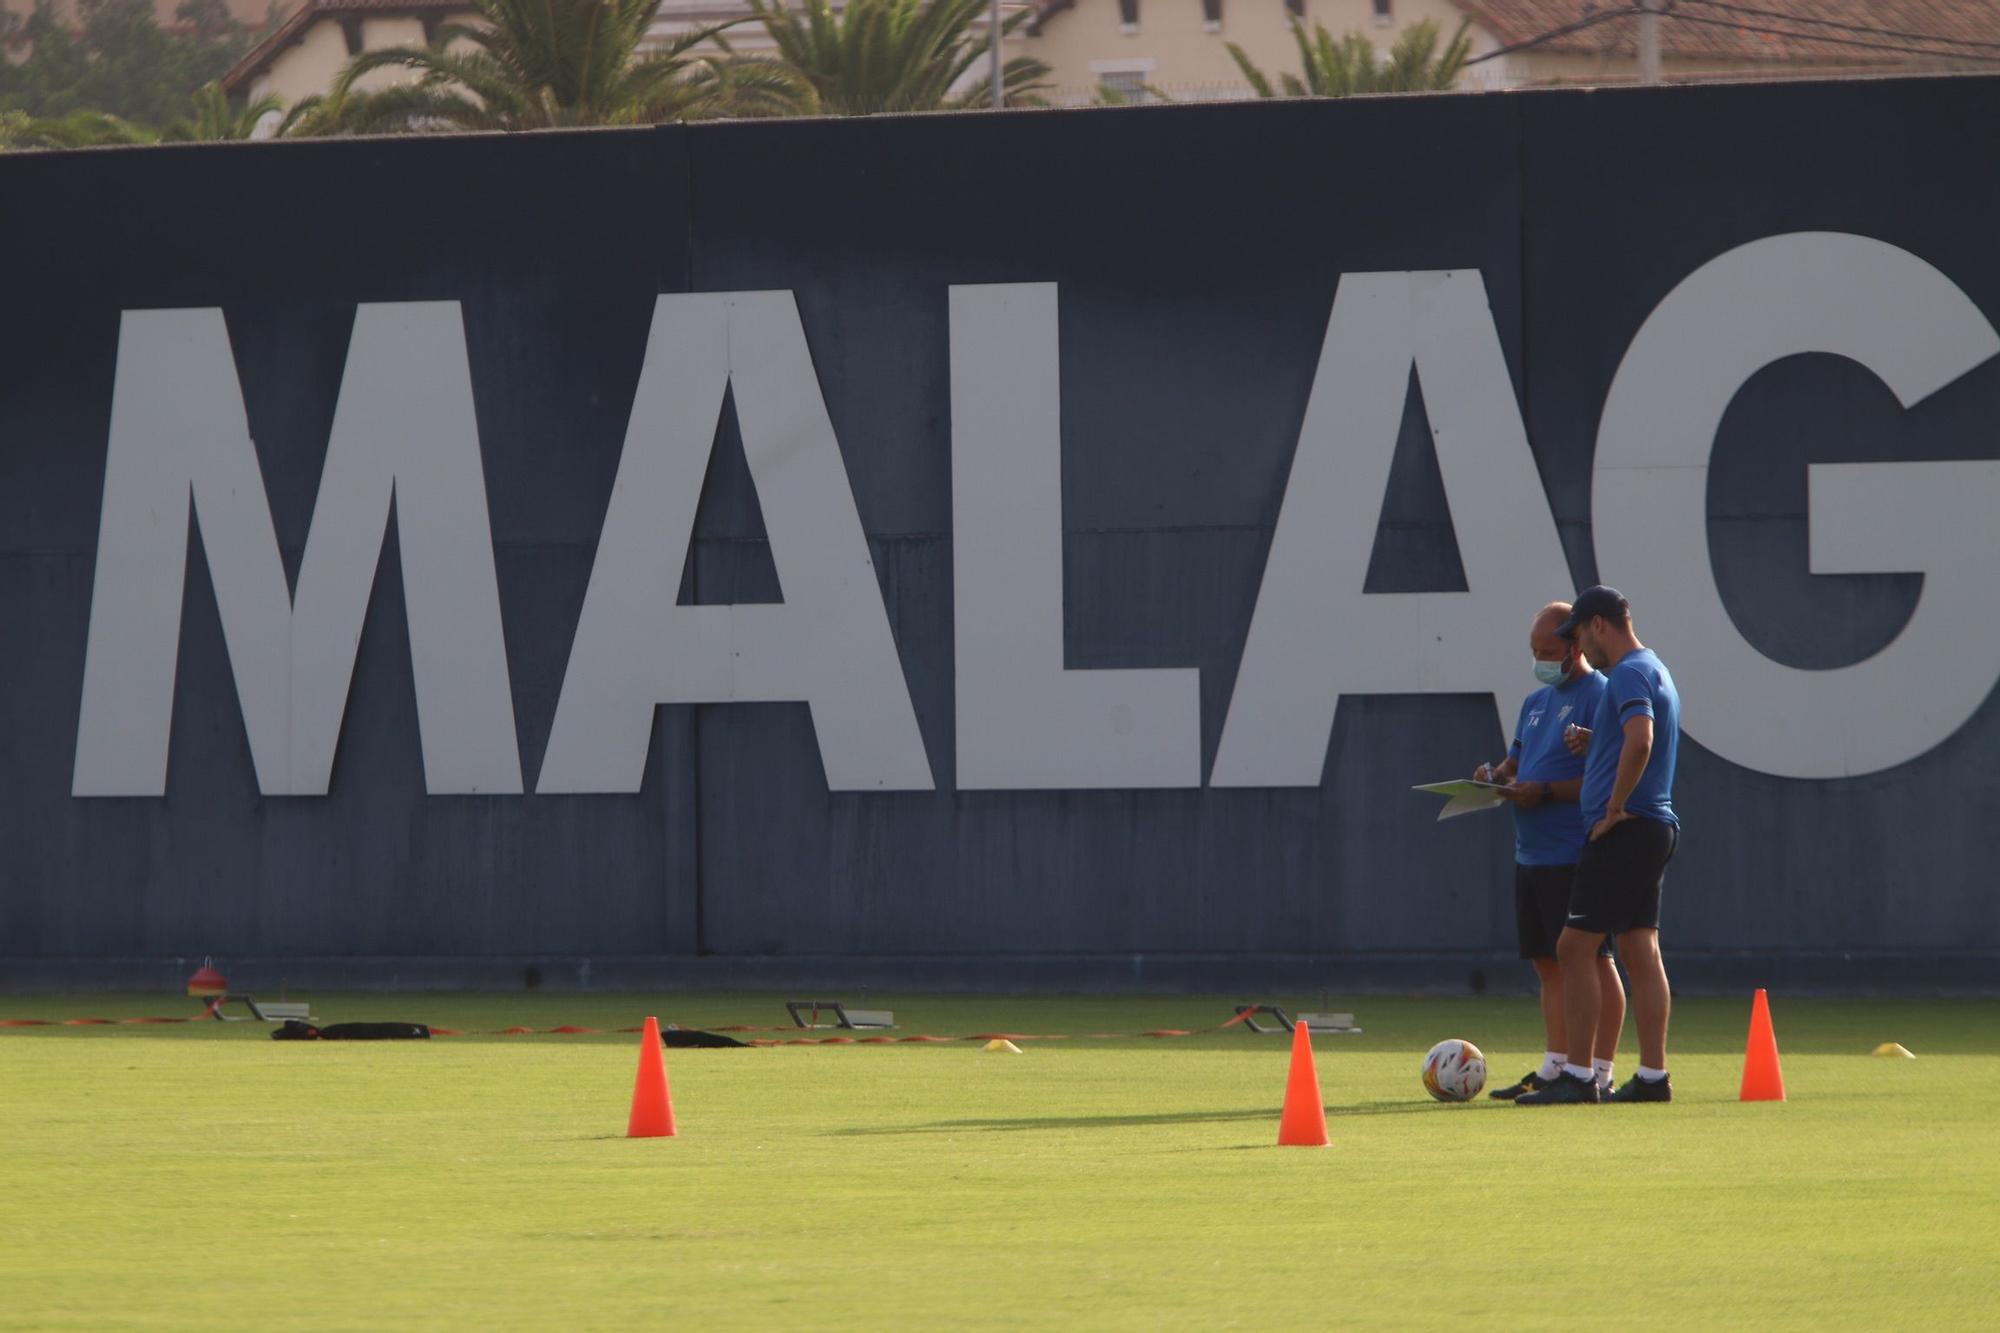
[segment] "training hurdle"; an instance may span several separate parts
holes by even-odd
[[[838,1028],[849,1029],[887,1029],[895,1027],[893,1011],[850,1009],[836,1001],[813,1000],[809,1001],[788,1001],[786,1007],[796,1028],[807,1029]],[[818,1022],[820,1013],[831,1013],[835,1020],[832,1024]]]

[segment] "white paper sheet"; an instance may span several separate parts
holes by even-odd
[[[1455,780],[1414,786],[1413,790],[1445,796],[1449,799],[1436,818],[1440,821],[1476,811],[1494,808],[1502,804],[1503,800],[1499,793],[1506,785],[1468,780]]]

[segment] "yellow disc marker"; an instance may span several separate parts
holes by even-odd
[[[987,1042],[981,1049],[985,1052],[994,1052],[1020,1054],[1024,1052],[1010,1040],[996,1038]]]
[[[1897,1043],[1887,1042],[1876,1047],[1872,1053],[1875,1057],[1885,1057],[1911,1059],[1916,1058],[1913,1052]]]

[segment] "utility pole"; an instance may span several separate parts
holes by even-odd
[[[1004,109],[1003,65],[1001,51],[1002,28],[1001,23],[1001,0],[992,0],[991,11],[991,65],[992,107],[996,110]]]
[[[1660,17],[1661,0],[1639,0],[1641,12],[1637,20],[1638,33],[1637,37],[1639,80],[1645,84],[1658,84],[1661,80]]]

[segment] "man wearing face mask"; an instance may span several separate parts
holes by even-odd
[[[1515,898],[1520,955],[1532,963],[1539,981],[1546,1042],[1542,1064],[1509,1087],[1493,1090],[1491,1097],[1510,1100],[1554,1083],[1573,1053],[1579,1066],[1588,1060],[1598,1082],[1610,1086],[1616,1046],[1624,1019],[1624,999],[1607,936],[1593,961],[1603,1005],[1594,1032],[1570,1033],[1566,1021],[1566,998],[1556,945],[1565,923],[1574,871],[1588,834],[1578,802],[1585,762],[1563,743],[1566,725],[1591,721],[1606,682],[1575,644],[1556,633],[1572,612],[1569,603],[1556,602],[1539,611],[1530,626],[1534,674],[1542,686],[1524,701],[1507,758],[1474,771],[1475,780],[1508,783],[1503,795],[1515,806],[1516,859]]]

